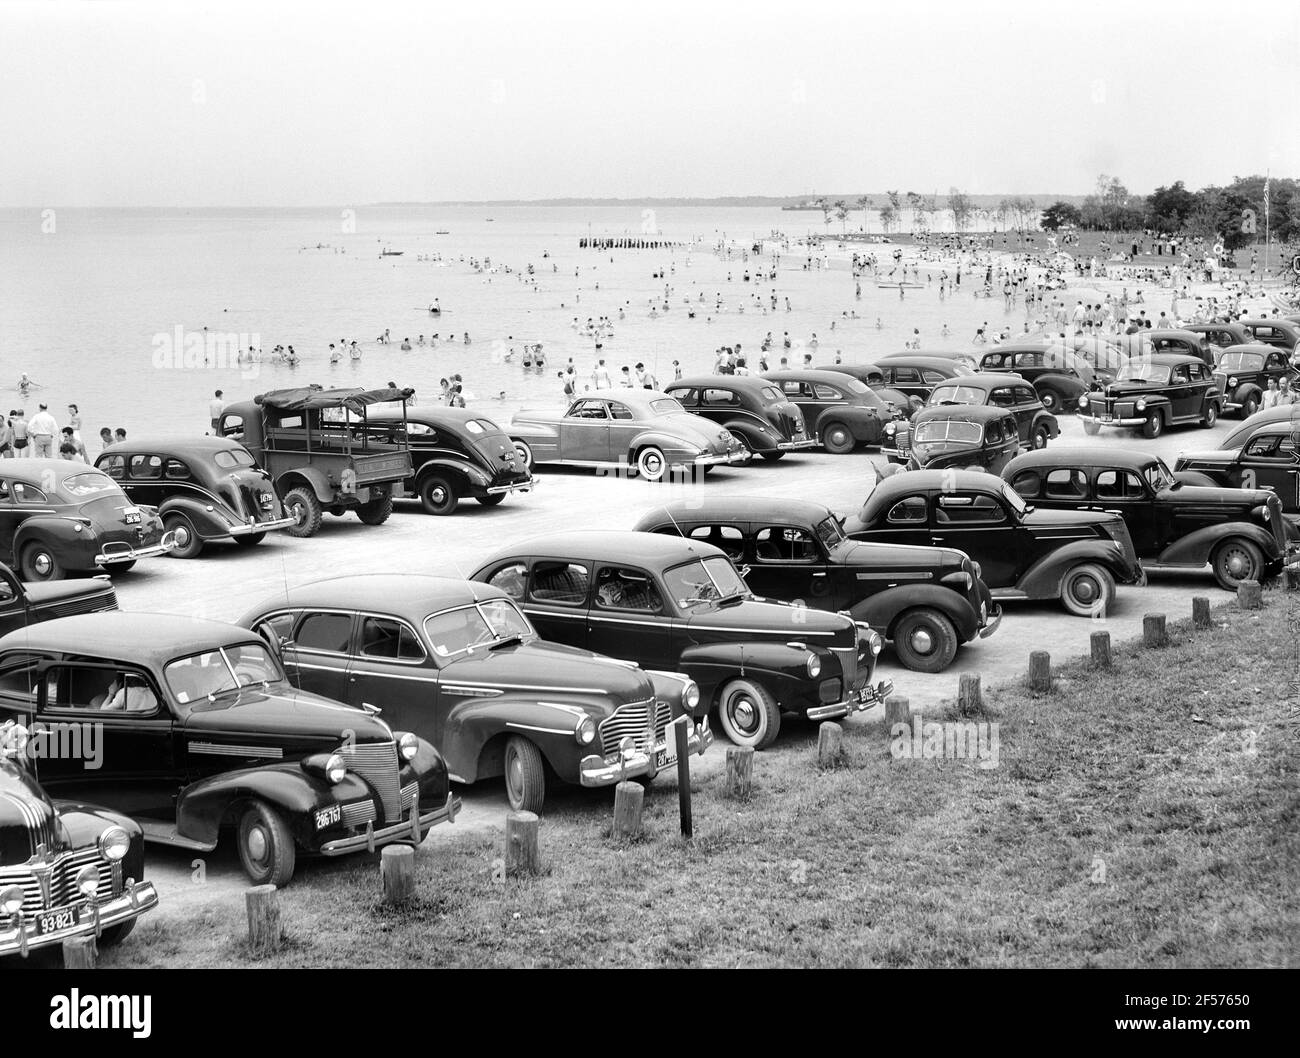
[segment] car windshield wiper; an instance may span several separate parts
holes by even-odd
[[[488,645],[488,650],[494,650],[500,647],[510,645],[519,644],[523,642],[522,636],[518,634],[511,634],[503,637],[500,637]]]
[[[715,602],[719,601],[716,595],[708,596],[697,596],[677,600],[682,607],[689,607],[697,604]]]
[[[219,689],[208,694],[207,697],[210,703],[214,703],[219,699],[233,693],[237,695],[243,691],[244,687],[237,684]]]
[[[737,591],[720,597],[716,600],[718,605],[722,605],[733,602],[740,601],[747,597],[747,592]]]

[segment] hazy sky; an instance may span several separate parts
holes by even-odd
[[[282,4],[15,3],[0,5],[0,206],[348,205],[393,200],[839,193],[884,190],[1087,193],[1100,172],[1117,175],[1136,193],[1181,178],[1194,188],[1256,171],[1300,177],[1300,3],[1110,2],[869,3],[557,2]]]

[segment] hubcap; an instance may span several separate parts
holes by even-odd
[[[509,781],[512,794],[517,797],[521,794],[522,784],[523,777],[521,761],[517,755],[512,755],[509,768]]]
[[[650,476],[657,476],[662,470],[662,462],[656,454],[651,454],[643,459],[644,468]]]
[[[730,712],[737,729],[747,733],[752,732],[757,726],[757,711],[752,701],[746,695],[733,699]]]
[[[1078,577],[1073,584],[1073,592],[1077,600],[1085,604],[1090,604],[1098,598],[1100,593],[1096,583],[1091,577]]]
[[[266,858],[268,845],[266,834],[260,826],[256,826],[248,833],[247,845],[250,857],[257,862],[264,862]]]
[[[432,502],[436,505],[440,505],[444,503],[446,499],[446,492],[444,488],[440,487],[436,487],[430,491]]]
[[[297,524],[301,525],[305,523],[306,517],[306,510],[305,505],[300,502],[295,502],[290,509],[293,516]]]
[[[190,541],[190,534],[188,528],[183,525],[179,525],[174,529],[176,545],[179,549],[187,547]]]
[[[910,641],[912,648],[919,653],[929,653],[933,647],[934,643],[933,637],[929,631],[923,628],[918,628],[912,634]]]
[[[1228,553],[1226,565],[1229,572],[1235,579],[1242,579],[1243,575],[1249,571],[1252,565],[1249,557],[1238,549]]]
[[[38,575],[45,576],[51,572],[52,566],[52,561],[49,555],[44,553],[40,553],[35,557],[33,565]]]

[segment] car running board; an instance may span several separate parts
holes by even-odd
[[[183,837],[177,833],[175,825],[159,822],[137,820],[146,841],[189,850],[209,852],[216,848],[216,842],[207,843]]]
[[[990,590],[990,595],[996,599],[1028,599],[1031,597],[1027,593],[1019,589],[1011,588],[994,588]]]

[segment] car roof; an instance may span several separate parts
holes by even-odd
[[[455,424],[462,424],[470,420],[493,419],[478,409],[463,408],[439,405],[412,407],[408,406],[405,417],[409,421],[434,425]],[[370,423],[402,421],[403,417],[401,408],[386,408],[367,413]]]
[[[275,605],[259,607],[264,610],[282,607],[334,608],[366,610],[409,616],[419,620],[433,612],[486,599],[505,597],[505,593],[493,587],[459,578],[421,574],[349,574],[310,582],[296,586],[274,596]]]
[[[1199,345],[1200,341],[1204,338],[1204,334],[1179,328],[1157,328],[1138,332],[1141,336],[1149,339],[1166,338],[1180,338],[1191,341]]]
[[[886,356],[878,357],[876,361],[878,366],[898,366],[944,368],[951,369],[956,361],[955,357],[928,355],[892,354]]]
[[[1222,353],[1226,354],[1232,352],[1250,352],[1263,355],[1270,354],[1285,355],[1285,351],[1273,345],[1262,342],[1255,341],[1253,342],[1235,344],[1223,348]]]
[[[1158,457],[1152,453],[1126,448],[1113,448],[1106,446],[1093,445],[1072,447],[1052,447],[1020,454],[1007,464],[1007,469],[1021,469],[1042,467],[1085,466],[1111,467],[1139,471],[1156,461]]]
[[[1205,363],[1200,357],[1175,353],[1155,353],[1138,362],[1147,362],[1159,366],[1176,366],[1188,364],[1201,364]]]
[[[689,387],[702,388],[729,388],[754,392],[770,384],[765,378],[749,375],[690,375],[674,381],[666,388],[685,388]]]
[[[995,405],[940,404],[923,408],[917,411],[913,419],[913,425],[923,421],[929,421],[943,418],[962,421],[983,422],[1010,417],[1014,418],[1014,414],[1010,409]]]
[[[131,438],[124,441],[114,443],[100,454],[137,454],[150,453],[175,455],[184,453],[207,454],[234,449],[244,449],[244,445],[233,439],[211,435],[178,438],[155,437]]]
[[[686,540],[680,537],[623,530],[571,530],[540,535],[498,550],[489,561],[516,556],[530,556],[584,558],[601,561],[622,562],[635,566],[675,564],[692,556],[703,557],[724,556],[722,550],[703,542]]]
[[[694,523],[702,520],[730,519],[741,521],[764,521],[815,524],[832,514],[826,506],[814,502],[782,498],[741,495],[709,496],[703,500],[683,499],[652,509],[637,524],[652,522],[656,524],[677,520]]]
[[[1274,422],[1264,423],[1251,433],[1248,440],[1252,440],[1259,435],[1290,434],[1297,431],[1297,426],[1286,419]]]
[[[575,397],[569,406],[582,400],[601,400],[622,403],[634,409],[648,410],[652,401],[662,399],[668,396],[662,392],[637,388],[621,388],[580,394]]]
[[[1053,344],[1043,341],[1035,341],[1033,342],[1003,343],[985,350],[976,356],[981,359],[993,354],[1031,352],[1073,352],[1072,348],[1064,350],[1060,342]]]
[[[878,483],[868,498],[868,503],[879,499],[886,500],[897,495],[922,491],[950,491],[954,489],[968,489],[1001,492],[1004,482],[1000,477],[981,471],[956,470],[950,469],[939,470],[910,470],[893,474]]]
[[[1032,389],[1032,384],[1014,372],[1000,371],[986,374],[976,374],[968,376],[961,376],[948,380],[964,387],[970,387],[987,390],[1000,386],[1019,383]]]
[[[0,650],[17,649],[66,653],[113,659],[160,666],[178,657],[206,649],[258,640],[258,635],[236,625],[204,619],[164,614],[117,611],[109,611],[59,618],[26,626],[0,638]]]
[[[69,460],[58,458],[25,458],[4,461],[0,466],[0,476],[15,480],[28,481],[40,484],[42,488],[48,489],[52,480],[55,487],[67,478],[78,473],[91,472],[103,474],[98,468],[79,460]]]
[[[1237,321],[1241,326],[1269,325],[1280,324],[1282,330],[1293,330],[1297,329],[1297,324],[1285,317],[1262,317],[1256,318],[1252,317],[1250,318],[1242,318]]]

